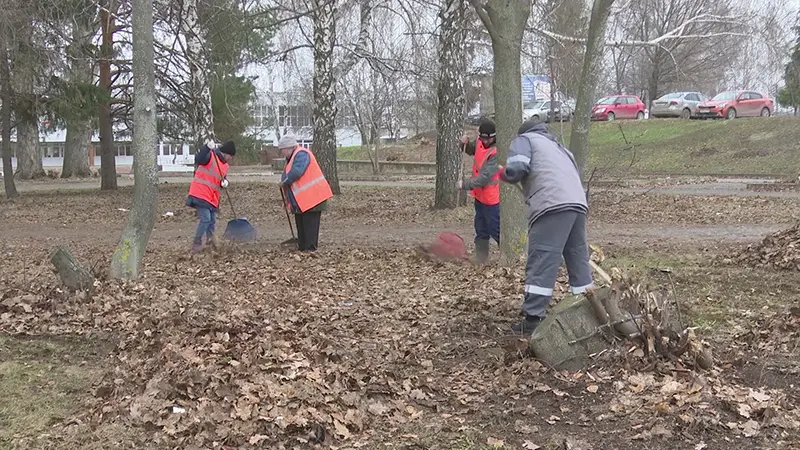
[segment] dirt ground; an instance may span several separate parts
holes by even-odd
[[[710,372],[666,365],[649,366],[634,356],[623,363],[601,359],[577,374],[553,371],[522,350],[526,344],[510,334],[509,326],[518,320],[524,269],[429,262],[414,247],[431,241],[438,231],[454,230],[471,242],[472,207],[443,212],[430,210],[431,188],[345,186],[323,217],[320,252],[301,255],[279,245],[291,235],[275,186],[263,183],[239,183],[231,190],[238,214],[248,217],[260,233],[257,243],[227,247],[218,254],[186,257],[196,218],[184,206],[186,186],[162,185],[159,198],[159,217],[147,251],[142,280],[120,285],[102,277],[130,208],[130,186],[115,192],[34,190],[0,207],[0,448],[284,448],[453,449],[800,448],[800,364],[799,273],[723,265],[719,260],[795,222],[800,197],[674,195],[662,192],[602,189],[591,196],[590,239],[604,250],[606,268],[617,267],[675,295],[684,318],[713,348],[716,365]],[[56,245],[67,246],[100,276],[93,294],[66,293],[47,260]],[[218,229],[232,216],[224,201]],[[556,298],[566,295],[566,279],[561,274]]]

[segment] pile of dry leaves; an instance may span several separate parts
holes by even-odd
[[[699,449],[713,440],[760,439],[756,442],[785,442],[800,426],[800,414],[782,389],[754,389],[730,379],[725,363],[702,374],[674,364],[666,370],[642,373],[638,365],[597,365],[576,373],[555,372],[523,354],[507,327],[517,319],[523,284],[521,270],[431,262],[412,249],[349,249],[302,255],[284,251],[244,247],[235,252],[195,259],[180,258],[171,249],[152,249],[141,282],[125,284],[99,280],[92,294],[70,294],[62,289],[53,274],[19,280],[0,296],[0,331],[54,336],[72,334],[114,341],[117,348],[102,367],[106,374],[79,415],[54,426],[47,439],[115,426],[136,429],[150,448],[310,448],[315,444],[345,448],[376,448],[387,442],[410,448],[450,448],[452,436],[477,435],[488,444],[537,449],[558,436],[572,436],[584,441],[578,448],[629,448],[641,440],[659,448],[673,448],[671,442],[689,443]],[[638,346],[630,346],[630,357],[647,359]],[[76,252],[85,257],[95,249],[87,247]],[[566,291],[565,278],[557,292]]]
[[[800,221],[791,228],[774,233],[768,236],[760,243],[756,245],[750,245],[732,258],[727,258],[722,262],[753,267],[764,267],[776,269],[800,271]]]

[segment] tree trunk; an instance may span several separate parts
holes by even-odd
[[[197,0],[183,0],[182,11],[183,20],[181,26],[187,42],[185,55],[190,73],[190,102],[189,123],[193,130],[192,137],[195,141],[197,149],[201,148],[202,144],[215,137],[211,95],[209,81],[206,75],[209,71],[208,59],[205,50],[204,39],[197,34],[201,28],[198,17],[197,6]]]
[[[67,123],[67,128],[64,155],[61,178],[80,177],[87,177],[92,176],[89,167],[89,147],[91,144],[91,139],[92,131],[90,122],[82,121],[71,121]]]
[[[442,4],[439,14],[441,21],[439,49],[439,59],[440,65],[437,92],[438,100],[437,119],[436,168],[436,179],[434,209],[451,209],[459,206],[459,191],[455,184],[462,176],[462,159],[459,141],[463,128],[465,103],[464,92],[464,77],[466,56],[464,46],[466,23],[466,0],[445,0]]]
[[[313,98],[314,103],[313,112],[313,151],[328,182],[334,194],[341,194],[338,177],[336,158],[335,118],[336,114],[335,95],[335,82],[333,68],[333,54],[335,42],[335,30],[336,2],[323,0],[313,0],[314,61]]]
[[[116,26],[114,14],[118,5],[112,0],[107,0],[100,3],[100,18],[102,33],[102,40],[100,49],[99,72],[99,84],[108,95],[108,101],[100,105],[99,112],[99,127],[101,154],[101,190],[117,190],[117,177],[115,163],[116,151],[114,143],[113,122],[111,103],[112,82],[111,73],[111,61],[113,57],[113,37]]]
[[[73,118],[67,121],[67,129],[61,178],[80,177],[87,177],[91,175],[89,168],[89,147],[91,143],[92,126],[91,118],[86,117],[81,113],[79,118]],[[86,14],[80,14],[74,19],[73,26],[72,41],[68,49],[68,53],[71,59],[70,76],[70,83],[88,85],[92,83],[92,64],[90,48],[94,32],[91,22],[93,18]]]
[[[17,37],[16,50],[12,56],[13,69],[11,75],[15,100],[14,103],[17,122],[17,176],[21,179],[33,179],[46,176],[42,165],[42,156],[39,144],[37,102],[35,90],[36,76],[34,65],[38,60],[32,49],[32,25],[28,22],[20,25],[17,29]]]
[[[647,96],[648,98],[644,100],[645,102],[646,108],[651,108],[654,100],[658,98],[659,78],[661,68],[659,66],[661,65],[656,62],[651,69],[650,75],[648,79],[648,91]],[[656,55],[658,51],[656,48]]]
[[[530,14],[531,2],[524,0],[489,0],[485,7],[480,8],[478,0],[471,0],[488,31],[492,41],[494,73],[492,83],[497,135],[498,156],[501,164],[505,164],[511,141],[515,136],[522,117],[521,92],[521,63],[520,59],[522,40],[527,20]],[[519,259],[527,253],[527,218],[523,200],[515,187],[507,183],[501,183],[501,264],[510,265],[518,263]]]
[[[68,249],[61,247],[57,247],[52,253],[50,259],[56,270],[63,284],[70,289],[75,290],[89,290],[93,287],[94,277],[91,271],[81,265]]]
[[[7,42],[4,34],[6,30],[0,28],[0,89],[2,97],[2,107],[0,114],[2,122],[1,134],[2,144],[2,155],[4,186],[6,197],[10,199],[18,196],[15,184],[12,164],[11,141],[11,130],[12,126],[11,117],[11,102],[12,92],[10,78],[10,71],[7,46]]]
[[[122,233],[120,241],[113,255],[109,274],[112,278],[129,280],[138,278],[145,249],[154,225],[157,208],[158,178],[156,154],[154,150],[157,144],[156,105],[153,17],[153,0],[133,0],[132,5],[132,69],[135,93],[133,108],[135,133],[133,139],[134,161],[134,197],[127,223]]]
[[[608,19],[614,0],[594,0],[589,26],[579,89],[576,104],[575,118],[570,135],[570,148],[573,153],[582,177],[588,160],[588,139],[591,116],[591,111],[598,82],[602,71],[605,31]]]
[[[42,165],[42,158],[41,149],[39,145],[39,136],[37,124],[28,120],[18,122],[17,127],[17,161],[18,177],[22,180],[40,178],[46,175]]]

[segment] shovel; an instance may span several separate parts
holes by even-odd
[[[292,238],[281,242],[281,245],[299,244],[299,242],[295,235],[290,216],[287,207],[286,208],[287,202],[286,197],[283,188],[279,186],[280,193],[281,193],[283,209],[284,209],[286,215],[287,221],[289,225]]]
[[[248,218],[239,218],[235,211],[228,189],[225,189],[226,194],[232,211],[235,218],[228,221],[223,237],[234,242],[248,242],[256,240],[256,231],[253,225],[249,223]]]

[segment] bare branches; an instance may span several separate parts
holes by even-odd
[[[617,48],[622,47],[660,47],[665,43],[673,40],[706,39],[717,37],[744,36],[750,35],[743,31],[737,32],[729,31],[694,34],[686,31],[691,25],[702,24],[734,25],[745,29],[748,25],[736,17],[724,16],[717,16],[709,14],[701,14],[689,19],[673,29],[650,40],[622,39],[605,40],[604,46]],[[561,43],[575,43],[586,44],[586,39],[581,37],[567,36],[540,29],[534,28],[528,30],[547,37]]]

